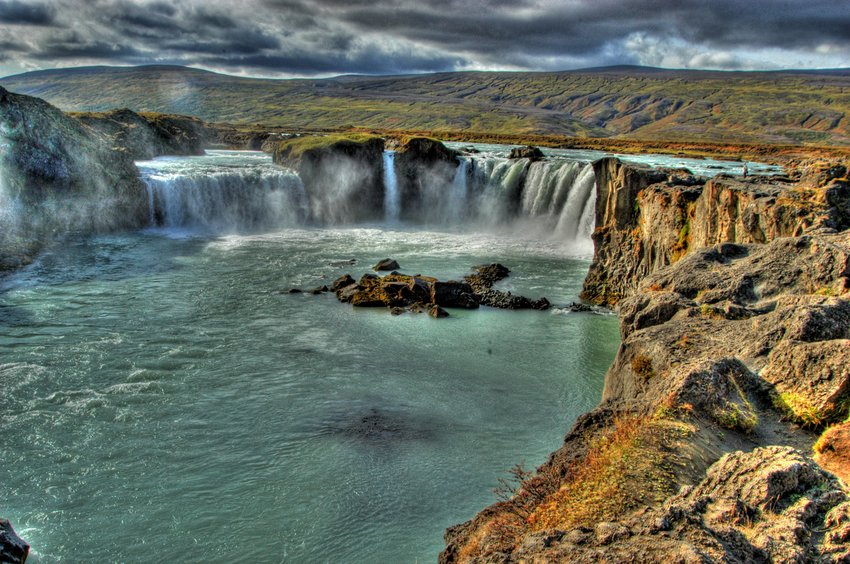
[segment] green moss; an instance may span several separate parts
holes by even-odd
[[[284,158],[297,159],[308,151],[319,149],[328,148],[338,143],[346,142],[361,143],[378,138],[376,135],[352,133],[350,134],[340,134],[305,136],[292,138],[280,142],[276,150],[276,154]]]
[[[689,248],[690,224],[690,218],[686,216],[677,236],[677,240],[671,250],[673,262],[677,261],[686,254]]]
[[[821,428],[829,421],[828,414],[813,405],[801,395],[793,392],[775,392],[771,398],[772,406],[778,410],[791,420],[807,428]]]

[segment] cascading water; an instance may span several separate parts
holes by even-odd
[[[510,159],[488,156],[463,156],[448,177],[442,172],[427,175],[416,184],[420,191],[418,208],[404,201],[395,168],[395,151],[385,151],[383,156],[384,174],[383,218],[387,224],[398,224],[404,214],[405,221],[415,224],[439,225],[453,229],[511,231],[537,238],[556,239],[570,245],[589,241],[593,218],[594,178],[592,166],[588,163],[559,159],[531,163],[526,159]],[[211,151],[204,157],[165,158],[138,163],[148,191],[149,221],[152,226],[229,233],[301,226],[313,220],[323,225],[322,217],[308,212],[308,196],[297,172],[274,165],[267,154],[249,152]],[[327,196],[335,191],[327,191],[322,194],[329,209],[342,209],[346,203]]]
[[[211,151],[209,156],[158,160],[138,163],[148,191],[149,212],[151,225],[172,228],[190,228],[222,233],[297,226],[304,222],[306,201],[302,184],[295,172],[272,165],[267,155],[239,152]]]
[[[465,159],[461,159],[454,176],[449,194],[449,209],[450,217],[453,222],[459,222],[466,216],[468,209],[468,196],[469,170],[470,162]]]
[[[525,159],[512,160],[495,157],[463,157],[449,192],[451,199],[463,197],[469,221],[479,226],[509,228],[538,237],[559,239],[571,245],[586,243],[582,251],[588,251],[595,203],[595,179],[592,164],[562,159],[530,163]]]
[[[385,191],[384,204],[385,220],[389,223],[395,223],[400,219],[401,209],[401,198],[399,192],[397,178],[395,168],[395,151],[388,150],[383,152],[384,184]]]

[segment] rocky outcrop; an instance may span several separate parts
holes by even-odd
[[[500,264],[493,264],[474,267],[474,274],[464,277],[465,281],[469,284],[481,305],[503,309],[528,309],[545,310],[549,308],[551,304],[545,297],[535,300],[522,296],[518,296],[511,293],[498,290],[491,288],[495,283],[509,275],[510,270]]]
[[[396,149],[395,163],[402,204],[401,216],[405,219],[428,217],[428,208],[440,206],[445,198],[444,187],[450,185],[459,163],[458,159],[459,153],[446,147],[440,142],[432,139],[416,137],[408,140]]]
[[[151,113],[137,113],[125,108],[101,113],[81,113],[73,115],[88,127],[111,140],[113,147],[127,152],[133,160],[147,160],[164,155],[203,155],[205,147],[217,138],[216,131],[202,121],[194,117]]]
[[[386,258],[378,262],[373,268],[374,271],[391,271],[400,269],[400,266],[396,260],[390,258]]]
[[[844,561],[850,554],[850,526],[846,493],[841,484],[806,457],[814,448],[829,469],[845,476],[850,469],[843,453],[850,396],[850,371],[847,361],[850,302],[850,232],[822,228],[808,235],[776,238],[765,244],[720,244],[686,253],[681,259],[646,276],[619,304],[622,344],[606,376],[602,404],[579,419],[561,447],[536,473],[522,475],[511,497],[486,509],[470,521],[447,530],[443,562],[485,562],[630,560],[647,562],[671,558],[687,561]],[[629,218],[634,208],[622,201],[619,218]],[[600,206],[608,206],[617,218],[617,201],[602,198]]]
[[[333,136],[320,137],[300,137],[279,142],[273,153],[274,162],[297,171],[305,187],[311,218],[327,224],[339,224],[375,220],[383,216],[384,189],[383,184],[383,139],[375,137],[357,137],[349,138]]]
[[[525,147],[516,147],[511,150],[509,154],[509,159],[515,159],[526,158],[533,162],[541,160],[545,158],[545,156],[540,148],[532,146],[527,146]]]
[[[3,227],[0,237],[0,270],[20,267],[30,261],[47,239],[58,234],[70,232],[94,232],[142,226],[147,221],[147,200],[145,190],[129,152],[115,150],[112,141],[40,99],[10,93],[0,88],[0,211]]]
[[[649,274],[676,262],[691,250],[726,242],[743,243],[764,243],[780,237],[796,236],[812,231],[842,229],[846,227],[850,198],[850,185],[840,180],[832,180],[829,185],[815,186],[803,180],[794,182],[786,178],[757,177],[744,180],[727,176],[718,176],[711,180],[697,179],[685,171],[664,171],[624,164],[609,157],[594,163],[597,182],[596,228],[593,235],[595,250],[594,260],[584,284],[583,297],[597,304],[614,305],[634,291],[640,281]]]
[[[847,495],[834,477],[825,472],[799,452],[787,447],[769,447],[727,454],[710,467],[705,478],[695,486],[686,488],[659,507],[654,507],[590,526],[538,532],[525,539],[516,551],[516,559],[522,561],[567,562],[606,561],[652,562],[666,561],[681,562],[803,562],[810,561],[841,562],[848,557]]]
[[[544,298],[535,300],[492,289],[493,284],[508,276],[509,270],[499,263],[474,267],[475,273],[466,277],[463,281],[440,281],[435,278],[419,274],[411,276],[394,272],[383,277],[370,273],[364,274],[357,282],[349,273],[337,279],[330,287],[340,301],[358,307],[386,307],[396,314],[406,310],[417,313],[428,311],[434,318],[448,317],[443,307],[453,308],[474,309],[482,305],[504,309],[547,309],[550,303]]]
[[[11,564],[24,564],[29,553],[30,547],[24,540],[19,537],[8,520],[0,518],[0,562]]]

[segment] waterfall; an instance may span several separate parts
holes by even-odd
[[[362,204],[382,216],[388,225],[394,225],[403,220],[412,224],[468,230],[515,233],[519,236],[553,239],[588,250],[594,220],[595,182],[593,167],[589,163],[560,159],[532,162],[528,160],[476,155],[460,157],[456,167],[442,164],[424,172],[406,189],[398,184],[394,150],[383,153],[383,199],[372,200],[358,194],[371,194],[364,186],[359,169],[351,171],[340,166],[328,171],[328,182],[309,198],[296,172],[273,165],[268,156],[257,153],[211,152],[207,156],[156,160],[138,164],[147,187],[150,224],[164,227],[198,229],[215,233],[249,231],[300,226],[308,222],[322,225],[338,223],[351,216],[349,207]]]
[[[383,152],[384,184],[385,193],[384,200],[384,207],[385,221],[391,223],[395,223],[399,221],[401,210],[401,200],[398,187],[395,166],[395,151],[388,150]]]
[[[449,195],[449,202],[448,209],[450,216],[450,221],[457,223],[461,221],[467,214],[467,207],[470,161],[461,159],[453,178]]]
[[[203,170],[164,174],[160,172],[146,174],[143,168],[143,178],[147,186],[150,209],[151,224],[171,228],[190,228],[220,233],[249,231],[296,226],[303,224],[306,213],[306,204],[301,181],[293,172],[283,169],[267,169],[249,168],[245,170]]]
[[[527,159],[510,159],[472,156],[463,158],[451,187],[447,188],[450,201],[463,195],[468,220],[480,227],[515,228],[521,232],[539,237],[554,238],[570,243],[589,243],[593,228],[595,197],[595,175],[591,164],[563,159],[542,161],[530,163]]]

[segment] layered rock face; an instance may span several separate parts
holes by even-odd
[[[147,202],[145,190],[129,152],[115,150],[110,140],[40,99],[10,93],[0,88],[0,211],[3,228],[0,234],[0,269],[16,268],[29,262],[44,242],[54,234],[72,232],[94,232],[142,226],[147,218]]]
[[[850,184],[837,178],[819,178],[810,173],[797,182],[784,178],[771,179],[762,177],[743,180],[721,175],[710,180],[696,178],[684,171],[663,171],[624,164],[610,157],[594,163],[598,190],[594,238],[595,252],[594,260],[584,285],[583,296],[594,303],[614,305],[633,291],[645,276],[678,260],[690,250],[725,242],[748,243],[764,243],[779,237],[797,236],[814,229],[845,229],[848,225]]]
[[[304,184],[311,216],[316,221],[326,224],[338,224],[381,219],[383,212],[384,189],[383,184],[383,157],[384,141],[379,138],[370,138],[363,140],[316,137],[293,139],[281,142],[275,148],[273,154],[274,162],[297,171]]]
[[[598,184],[596,256],[586,288],[603,302],[618,302],[623,342],[606,376],[601,406],[579,418],[563,444],[536,473],[520,472],[510,496],[447,532],[443,562],[658,561],[706,562],[711,561],[843,562],[850,558],[850,502],[845,487],[828,471],[850,476],[846,453],[850,392],[850,236],[844,225],[846,182],[840,178],[741,182],[722,177],[703,185],[683,173],[639,169],[608,160],[597,163]]]

